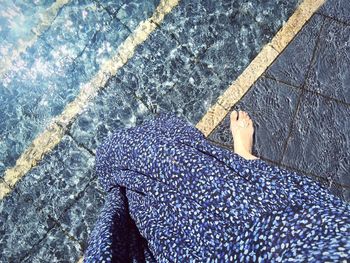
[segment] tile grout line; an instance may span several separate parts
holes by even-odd
[[[15,60],[24,52],[35,43],[38,38],[50,27],[52,22],[55,20],[57,15],[61,9],[72,0],[57,0],[47,9],[42,13],[38,15],[43,16],[35,27],[31,29],[32,37],[28,40],[24,41],[23,39],[19,39],[17,43],[18,45],[17,49],[12,52],[8,57],[2,59],[0,67],[0,78],[6,78],[6,74],[8,70],[12,67]]]
[[[312,64],[314,63],[317,49],[318,49],[323,29],[326,23],[326,19],[324,18],[320,27],[316,41],[315,46],[313,50],[311,59],[302,85],[301,86],[301,94],[300,94],[297,102],[296,109],[293,115],[291,123],[289,126],[289,131],[283,149],[280,160],[279,159],[278,163],[282,164],[283,158],[286,152],[289,140],[290,140],[296,119],[297,113],[298,113],[300,108],[300,104],[304,95],[306,91],[305,86],[310,75]]]
[[[317,14],[322,16],[339,24],[343,24],[341,25],[348,27],[350,26],[350,23],[343,21],[335,17],[328,15],[325,14],[321,12],[317,12]]]
[[[297,86],[287,82],[283,80],[280,80],[270,76],[264,75],[261,76],[263,77],[285,85],[288,86],[293,89],[303,90],[306,92],[308,92],[314,94],[315,96],[319,96],[325,99],[330,100],[343,105],[347,107],[350,107],[350,103],[348,103],[344,101],[325,95],[316,91],[310,90],[302,86]]]
[[[265,71],[292,40],[304,25],[325,1],[326,0],[304,0],[298,7],[282,28],[277,33],[269,43],[263,47],[261,51],[241,74],[224,92],[217,100],[215,104],[211,106],[201,120],[197,123],[196,127],[203,132],[206,137],[214,130],[227,114],[233,105],[235,105],[244,95],[260,76],[262,76]]]
[[[156,23],[160,25],[165,16],[178,4],[180,0],[161,0],[159,4],[151,17],[143,21],[141,21],[132,34],[127,37],[122,44],[119,45],[117,52],[111,59],[103,63],[100,69],[90,81],[82,85],[80,92],[76,98],[72,102],[67,105],[61,114],[53,118],[44,131],[37,136],[30,145],[21,155],[17,160],[15,166],[6,170],[3,179],[7,184],[0,183],[0,200],[2,200],[6,195],[12,191],[16,183],[31,169],[36,166],[39,161],[59,143],[64,135],[67,128],[87,106],[92,99],[97,95],[98,90],[102,88],[110,76],[115,74],[134,54],[136,48],[148,38],[148,37],[157,27]]]
[[[75,242],[80,246],[80,252],[83,253],[82,249],[82,245],[78,238],[75,237],[69,234],[68,230],[63,226],[62,225],[59,220],[60,220],[62,216],[78,202],[83,196],[84,195],[87,188],[92,187],[92,181],[97,180],[97,176],[95,174],[90,180],[84,187],[84,189],[77,193],[78,194],[74,197],[74,201],[66,207],[64,209],[58,217],[57,219],[49,214],[48,213],[47,217],[43,216],[42,217],[40,216],[42,220],[48,219],[52,220],[54,223],[48,230],[44,235],[44,237],[34,244],[24,256],[22,259],[28,258],[30,257],[30,253],[34,252],[38,250],[37,248],[40,244],[42,242],[47,238],[49,234],[54,228],[58,227],[60,231],[64,232],[63,233],[70,241]],[[99,189],[95,188],[99,193],[104,194]],[[37,209],[36,205],[33,206]]]

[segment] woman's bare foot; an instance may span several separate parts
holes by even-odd
[[[230,127],[234,142],[234,152],[246,159],[251,160],[256,159],[260,159],[253,155],[252,156],[252,152],[253,136],[254,130],[253,123],[249,116],[246,112],[242,111],[236,112],[238,111],[232,111],[230,118]]]

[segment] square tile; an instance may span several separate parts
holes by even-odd
[[[350,125],[350,108],[333,100],[326,99],[318,95],[307,92],[301,97],[300,108],[297,113],[295,122],[293,126],[291,136],[287,145],[286,151],[283,157],[282,163],[296,168],[303,171],[317,175],[326,179],[331,183],[336,183],[350,186],[350,179],[349,175],[350,165],[350,154],[349,150],[350,146],[350,139],[349,135]]]
[[[46,31],[40,37],[54,49],[64,50],[67,57],[76,58],[92,40],[97,31],[103,31],[106,24],[108,25],[112,19],[105,10],[94,2],[88,1],[73,1],[63,6],[58,15],[53,21]]]
[[[75,143],[69,136],[65,135],[60,142],[51,152],[44,156],[40,163],[26,174],[22,180],[17,183],[14,189],[21,194],[29,196],[34,200],[33,204],[44,219],[49,215],[57,219],[70,205],[72,205],[80,192],[83,191],[88,184],[93,178],[95,174],[94,169],[95,158],[88,152],[75,144]]]
[[[196,56],[205,52],[206,49],[214,43],[216,38],[220,32],[214,28],[218,22],[216,17],[213,13],[217,12],[217,14],[224,13],[228,10],[219,9],[219,4],[208,4],[207,1],[203,2],[198,0],[192,1],[185,0],[180,2],[164,19],[160,26],[162,30],[175,37],[180,44],[185,46],[190,52]]]
[[[134,55],[117,75],[123,83],[124,87],[135,92],[137,96],[143,98],[155,96],[159,93],[163,93],[164,90],[171,89],[175,83],[182,82],[183,80],[188,78],[188,74],[193,70],[195,62],[192,54],[184,47],[166,33],[158,28],[151,33],[149,37],[136,51]],[[133,81],[132,85],[127,82]]]
[[[322,14],[329,16],[344,22],[350,24],[350,2],[347,0],[327,0],[324,5],[320,8],[319,12]]]
[[[255,131],[253,149],[253,153],[257,155],[276,162],[279,162],[282,158],[283,149],[285,145],[297,103],[300,94],[300,90],[291,87],[282,83],[267,78],[261,77],[250,89],[244,96],[232,109],[246,111],[253,120]],[[230,115],[232,111],[230,111],[219,125],[209,136],[211,140],[215,141],[233,148],[233,141],[230,129]]]
[[[109,0],[100,0],[95,4],[103,6],[110,15],[115,15],[123,5],[125,0],[121,1]]]
[[[150,17],[151,17],[160,1],[158,0],[152,0],[150,1],[124,1],[125,3],[120,7],[115,15],[117,19],[121,21],[124,24],[133,32],[140,22],[146,20]]]
[[[254,4],[250,1],[233,1],[234,5],[231,10],[224,13],[217,13],[210,14],[213,26],[217,36],[214,41],[205,52],[199,55],[199,59],[217,72],[220,77],[227,86],[240,75],[243,71],[262,49],[264,45],[268,43],[277,32],[282,25],[292,13],[297,5],[297,1],[281,1],[270,0],[262,2],[257,2]]]
[[[82,246],[82,251],[85,251],[88,243],[88,239],[91,232],[96,222],[97,218],[104,203],[105,194],[101,193],[102,189],[98,185],[97,177],[81,195],[76,203],[58,219],[61,225],[69,234],[77,239]]]
[[[30,194],[20,194],[14,190],[6,196],[0,203],[0,262],[19,262],[30,252],[31,248],[43,239],[52,226],[52,224],[39,216],[37,209],[33,205],[34,200]]]
[[[321,16],[316,14],[311,18],[300,32],[296,36],[292,41],[267,70],[266,69],[265,75],[298,87],[302,86],[304,82],[309,66],[311,62],[312,56],[321,27],[324,22],[324,18]]]
[[[350,60],[350,26],[345,26],[333,20],[327,19],[321,34],[320,40],[315,53],[315,59],[311,65],[310,74],[307,80],[307,89],[311,90],[347,103],[350,103],[350,91],[349,87],[350,83],[350,66],[349,68]]]
[[[170,111],[176,113],[177,115],[185,118],[194,125],[196,125],[202,117],[215,102],[224,89],[226,88],[213,70],[207,67],[205,64],[197,63],[192,71],[182,82],[178,82],[173,88],[168,90],[163,96],[158,96],[152,103],[157,106],[161,110]]]
[[[85,74],[89,80],[100,70],[102,65],[113,58],[118,52],[118,48],[125,40],[130,34],[129,29],[122,23],[118,20],[114,19],[103,24],[103,26],[93,34],[82,50],[74,59],[74,66],[80,69],[81,74]]]
[[[121,81],[118,76],[111,78],[103,89],[99,90],[98,94],[91,103],[81,115],[79,115],[72,125],[69,132],[71,135],[78,143],[83,145],[91,151],[95,153],[97,146],[103,142],[105,138],[111,135],[116,129],[132,127],[140,124],[152,114],[141,100],[135,98],[134,92],[132,90],[135,84],[135,80],[129,77],[129,81]],[[124,71],[120,74],[123,76],[130,75]]]
[[[79,244],[74,241],[70,240],[57,226],[49,232],[45,239],[40,242],[35,248],[34,246],[32,253],[21,262],[35,263],[48,262],[77,262],[82,255],[82,253],[80,250]]]

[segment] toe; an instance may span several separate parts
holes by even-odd
[[[249,118],[249,114],[248,116],[247,112],[243,111],[242,114],[242,120],[243,120],[247,121]]]
[[[238,115],[237,111],[233,110],[231,113],[230,118],[231,122],[234,121],[236,121],[238,116]]]

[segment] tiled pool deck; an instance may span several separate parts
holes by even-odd
[[[255,122],[255,136],[254,153],[269,162],[295,170],[323,183],[345,200],[350,201],[350,66],[350,2],[343,0],[330,0],[317,10],[322,1],[292,1],[268,0],[263,3],[250,1],[108,1],[52,0],[48,1],[5,1],[1,3],[0,20],[1,87],[0,94],[0,197],[0,262],[75,262],[81,259],[87,244],[87,239],[104,200],[104,194],[98,184],[94,169],[95,148],[117,128],[135,126],[160,111],[172,111],[192,122],[212,140],[224,147],[232,147],[227,118],[232,109],[246,110]]]

